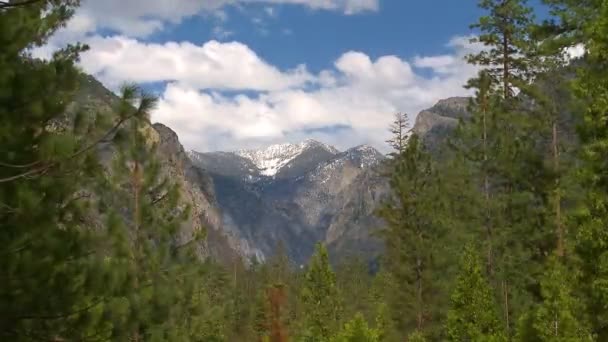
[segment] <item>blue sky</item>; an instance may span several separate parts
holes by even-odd
[[[413,124],[418,113],[443,98],[469,94],[462,86],[478,69],[466,64],[463,59],[466,54],[480,51],[481,46],[469,42],[472,33],[468,28],[481,14],[475,0],[125,0],[85,0],[72,21],[37,53],[44,55],[68,42],[77,40],[90,44],[91,50],[82,56],[81,68],[100,79],[108,88],[115,90],[124,82],[136,82],[158,94],[161,102],[151,117],[175,130],[186,148],[201,151],[252,148],[280,142],[296,142],[310,137],[343,149],[360,144],[370,144],[382,150],[386,149],[387,128],[395,112],[406,112]]]
[[[154,41],[183,40],[200,43],[213,39],[227,41],[236,40],[244,43],[253,49],[263,58],[273,64],[283,68],[288,68],[305,62],[312,71],[319,71],[327,67],[346,50],[363,50],[372,58],[394,54],[404,57],[413,57],[417,55],[441,54],[449,51],[445,45],[454,35],[465,35],[470,32],[469,25],[477,19],[481,13],[476,4],[477,0],[380,0],[378,11],[367,11],[351,15],[347,15],[334,11],[311,10],[300,6],[284,5],[255,4],[241,7],[228,7],[222,10],[227,16],[225,24],[212,16],[200,16],[188,18],[182,23],[164,31],[158,32],[149,38]],[[214,35],[213,31],[217,26],[232,33],[226,37]]]

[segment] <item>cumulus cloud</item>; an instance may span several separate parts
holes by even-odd
[[[83,54],[81,65],[85,71],[96,76],[107,86],[114,89],[124,81],[165,85],[161,91],[159,107],[152,115],[153,120],[162,122],[175,130],[186,148],[202,151],[223,150],[260,146],[272,143],[315,138],[344,149],[358,144],[367,143],[383,149],[388,135],[387,127],[396,111],[408,113],[412,122],[419,111],[432,106],[438,99],[469,94],[462,86],[478,71],[476,67],[467,64],[463,58],[468,54],[480,51],[483,46],[470,43],[470,37],[455,37],[446,44],[447,53],[439,55],[418,56],[409,60],[393,55],[383,56],[373,59],[363,51],[347,51],[335,60],[332,67],[314,74],[308,71],[305,65],[297,65],[290,69],[282,69],[266,61],[245,44],[238,42],[219,42],[214,40],[198,45],[188,42],[149,43],[123,35],[107,36],[89,35],[83,41],[91,46],[91,50]],[[48,56],[52,50],[95,26],[88,16],[78,14],[65,32],[53,38],[52,44],[34,52],[40,57]],[[332,3],[348,4],[348,1],[315,0],[307,2],[309,7],[329,8]],[[195,11],[187,6],[176,12],[187,13]],[[178,21],[181,15],[167,15],[169,19]],[[351,4],[368,2],[352,0]],[[306,1],[292,0],[292,4]]]
[[[103,37],[94,35],[86,40],[92,49],[82,55],[81,67],[113,89],[123,82],[164,84],[159,105],[152,116],[153,120],[164,123],[175,130],[186,148],[202,151],[223,150],[260,146],[272,143],[315,138],[344,149],[358,144],[369,143],[383,150],[388,134],[387,128],[396,111],[408,113],[412,122],[419,111],[429,107],[442,98],[469,94],[462,86],[477,72],[477,68],[466,63],[463,56],[478,51],[479,46],[470,44],[467,37],[456,37],[447,44],[451,53],[435,56],[417,56],[410,61],[396,56],[382,56],[374,60],[362,51],[348,51],[341,55],[330,68],[312,75],[303,64],[287,70],[276,67],[259,57],[256,52],[243,43],[210,41],[198,46],[188,42],[148,43],[122,36]]]
[[[197,89],[236,90],[248,90],[267,91],[302,86],[313,78],[303,65],[287,71],[281,71],[263,60],[247,46],[238,42],[223,43],[213,40],[200,46],[187,42],[169,42],[162,44],[146,43],[133,39],[120,36],[108,37],[94,36],[85,41],[93,48],[82,55],[82,65],[84,69],[100,78],[107,85],[114,87],[126,80],[141,83],[176,81]]]
[[[306,86],[285,82],[266,91],[253,93],[238,90],[228,94],[216,91],[204,85],[172,79],[162,95],[159,107],[153,114],[153,119],[164,123],[176,130],[185,147],[202,151],[255,147],[277,142],[299,141],[305,138],[316,138],[344,149],[365,142],[384,150],[388,133],[387,128],[397,110],[407,112],[413,122],[416,113],[443,98],[470,94],[463,87],[467,79],[475,75],[477,69],[464,61],[464,56],[478,48],[459,38],[448,44],[453,49],[452,54],[443,56],[424,56],[416,58],[411,62],[396,56],[384,56],[373,60],[363,52],[351,51],[345,53],[335,61],[334,67],[314,75],[306,74]],[[225,82],[225,89],[229,83],[235,89],[230,76],[234,71],[225,68],[226,77],[217,77],[218,82]],[[293,75],[292,71],[273,70],[287,80]],[[416,71],[420,68],[428,68],[432,70],[431,76]],[[260,68],[258,76],[262,79],[264,70]]]

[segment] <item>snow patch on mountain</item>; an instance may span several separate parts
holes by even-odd
[[[339,151],[333,147],[314,140],[308,140],[295,144],[278,144],[272,145],[266,148],[254,150],[243,150],[235,151],[234,153],[239,156],[250,160],[260,171],[262,175],[270,177],[274,176],[291,161],[300,155],[309,148],[320,147],[333,154],[339,153]]]
[[[359,164],[359,168],[368,168],[378,164],[385,158],[380,152],[373,147],[368,145],[362,145],[355,147],[348,150],[345,153],[348,159]]]

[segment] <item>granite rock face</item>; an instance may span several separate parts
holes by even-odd
[[[144,128],[150,142],[157,144],[155,157],[161,165],[160,175],[168,178],[179,186],[180,192],[179,207],[184,208],[188,206],[191,210],[190,216],[183,224],[176,237],[177,244],[183,244],[193,239],[201,230],[205,230],[207,237],[206,241],[199,242],[196,248],[201,259],[211,257],[217,260],[228,262],[233,260],[243,249],[238,240],[223,229],[222,216],[215,197],[213,181],[211,177],[193,165],[180,142],[176,133],[169,128],[161,124],[150,124]],[[81,111],[111,115],[114,107],[120,101],[116,95],[107,89],[92,76],[84,76],[81,81],[80,91],[76,94],[75,102],[70,105],[69,111]],[[111,173],[111,164],[116,152],[116,146],[111,142],[101,143],[97,150],[102,165]],[[101,217],[94,220],[102,225]]]
[[[435,152],[439,147],[443,143],[458,124],[460,119],[466,119],[469,115],[467,109],[470,99],[465,97],[455,97],[442,100],[432,107],[419,113],[413,127],[413,132],[423,138],[424,144],[431,152]]]

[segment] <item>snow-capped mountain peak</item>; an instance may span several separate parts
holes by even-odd
[[[355,161],[358,165],[359,163],[361,168],[365,168],[370,167],[377,164],[386,157],[373,147],[368,145],[360,145],[347,150],[345,153],[350,160]]]
[[[296,144],[291,144],[287,143],[281,144],[275,144],[262,149],[248,150],[243,150],[235,151],[234,153],[239,156],[250,160],[260,171],[262,175],[271,177],[276,175],[280,170],[306,150],[317,147],[321,148],[332,154],[337,154],[339,151],[333,147],[314,140],[310,139]]]

